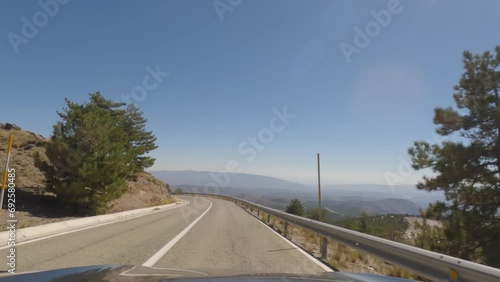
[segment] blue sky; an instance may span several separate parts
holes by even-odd
[[[237,163],[242,172],[274,176],[304,183],[316,182],[316,152],[321,153],[323,183],[387,183],[388,172],[398,176],[398,183],[415,183],[422,174],[404,170],[407,149],[415,139],[431,139],[433,135],[432,113],[434,107],[452,105],[453,86],[462,74],[461,55],[466,48],[475,53],[491,50],[499,43],[500,1],[420,1],[400,0],[364,1],[267,1],[263,0],[171,1],[42,1],[47,4],[47,11],[36,1],[1,1],[0,6],[0,84],[3,101],[0,122],[13,122],[26,129],[49,136],[66,99],[83,102],[89,93],[99,91],[108,99],[121,100],[128,96],[140,107],[157,137],[159,148],[152,154],[158,159],[153,169],[225,171],[228,162]],[[274,131],[254,150],[247,137],[268,134],[270,121],[276,116],[273,110],[283,111],[284,106],[294,118],[279,131]],[[372,37],[366,46],[355,45],[356,27],[365,32],[371,24]],[[340,46],[343,42],[360,49],[347,60]],[[147,68],[170,74],[154,80]],[[372,11],[381,15],[391,14],[375,25]],[[144,85],[146,79],[149,90],[138,92]],[[38,30],[34,31],[25,26],[32,24]]]

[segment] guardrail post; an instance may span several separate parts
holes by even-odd
[[[328,244],[328,240],[327,237],[322,236],[321,242],[320,243],[320,247],[321,257],[324,259],[328,258],[327,257]]]
[[[257,217],[261,216],[260,215],[260,210],[258,208],[257,213]]]
[[[253,205],[250,209],[251,213],[253,213]]]
[[[284,237],[287,238],[288,234],[288,223],[289,222],[285,221],[284,226]]]
[[[270,221],[270,215],[268,212],[267,218],[267,222],[269,225]]]

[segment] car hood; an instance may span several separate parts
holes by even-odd
[[[0,277],[0,282],[29,281],[45,281],[50,282],[67,281],[76,282],[81,281],[126,282],[130,281],[153,282],[163,281],[194,282],[236,281],[247,282],[270,282],[321,281],[326,282],[330,281],[335,282],[392,282],[413,281],[390,277],[366,274],[347,273],[339,272],[331,272],[313,275],[289,274],[269,274],[255,273],[242,275],[236,274],[231,274],[232,271],[213,271],[209,274],[201,271],[178,269],[162,269],[138,266],[122,265],[98,265],[90,266],[76,267],[52,270],[19,274],[5,274]]]

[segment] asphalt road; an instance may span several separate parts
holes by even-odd
[[[16,273],[88,265],[113,264],[142,265],[157,268],[189,269],[209,273],[232,273],[236,274],[253,273],[312,273],[325,272],[325,270],[307,256],[235,204],[223,200],[202,198],[184,197],[191,202],[187,205],[145,216],[45,239],[30,243],[18,245],[16,249],[17,257]],[[3,248],[0,252],[0,260],[6,260],[0,266],[1,271],[7,271],[6,265],[8,250]]]

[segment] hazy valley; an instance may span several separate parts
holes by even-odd
[[[250,174],[219,173],[204,171],[149,171],[156,177],[170,184],[173,190],[180,188],[185,192],[194,192],[226,195],[244,199],[278,209],[283,210],[293,198],[299,198],[307,209],[317,207],[317,187],[293,182],[273,177]],[[419,215],[419,209],[425,209],[428,204],[444,198],[440,194],[417,190],[414,185],[397,185],[392,187],[388,185],[377,185],[353,184],[351,185],[323,185],[322,190],[322,205],[330,212],[329,216],[334,220],[359,215],[362,211],[371,214],[400,214]]]

